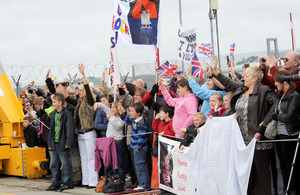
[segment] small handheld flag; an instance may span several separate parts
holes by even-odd
[[[213,46],[209,43],[202,43],[198,48],[199,55],[200,54],[205,55],[211,59],[212,56],[214,51]]]
[[[196,54],[196,52],[195,52],[191,62],[192,64],[192,75],[198,78],[203,79],[204,77],[204,72],[200,63]]]
[[[230,56],[232,56],[235,50],[235,43],[231,45],[230,46]]]
[[[182,71],[178,70],[175,66],[171,64],[167,61],[166,62],[156,69],[157,73],[161,76],[173,76],[177,74],[182,74]]]

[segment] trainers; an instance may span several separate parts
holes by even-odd
[[[74,189],[74,186],[72,185],[67,184],[63,184],[59,189],[61,191],[63,191],[69,189]]]
[[[139,186],[133,189],[134,190],[145,190],[143,187]]]
[[[45,190],[48,191],[55,191],[59,189],[59,187],[52,184]]]

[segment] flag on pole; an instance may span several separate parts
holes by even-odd
[[[231,45],[230,46],[230,56],[232,56],[235,50],[235,43]]]
[[[167,60],[165,63],[160,66],[156,69],[157,73],[161,76],[173,76],[177,74],[182,74],[182,71],[177,69],[174,65],[170,64]]]
[[[156,62],[158,68],[160,66],[159,53],[159,48],[155,45],[153,45],[154,47],[155,52],[156,56]]]
[[[195,52],[191,62],[192,64],[192,75],[198,78],[203,79],[204,79],[204,72],[200,63],[196,54],[196,52]]]
[[[199,55],[200,54],[205,55],[211,59],[214,51],[213,46],[209,43],[202,43],[198,48]]]

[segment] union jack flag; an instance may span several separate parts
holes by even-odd
[[[153,45],[155,50],[156,58],[156,63],[158,68],[160,66],[159,55],[159,47],[158,49],[156,45]]]
[[[171,64],[167,61],[166,62],[157,68],[156,71],[160,76],[172,76],[178,74],[182,74],[182,71],[178,70],[175,66]]]
[[[209,43],[202,43],[198,48],[198,52],[203,55],[205,55],[211,59],[212,55],[214,51],[213,46]]]
[[[235,43],[231,45],[230,46],[230,56],[232,56],[235,50]]]
[[[191,62],[192,64],[192,75],[197,77],[201,79],[204,79],[204,72],[200,63],[196,54],[196,52],[195,52]]]

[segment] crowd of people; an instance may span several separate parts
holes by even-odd
[[[83,186],[89,188],[95,188],[101,175],[108,177],[113,175],[119,178],[123,187],[129,187],[139,190],[159,189],[158,150],[158,137],[161,136],[181,142],[179,146],[181,150],[190,145],[199,133],[206,120],[216,117],[234,115],[239,125],[246,146],[254,137],[257,141],[268,140],[265,135],[266,130],[271,121],[276,121],[277,129],[276,142],[257,142],[248,187],[248,194],[255,195],[259,194],[266,195],[271,194],[272,190],[279,194],[277,175],[282,174],[283,190],[289,188],[289,194],[300,194],[300,186],[296,184],[300,179],[300,160],[298,155],[294,164],[293,174],[290,183],[289,178],[293,162],[297,142],[288,140],[298,138],[300,126],[300,81],[283,80],[281,76],[299,75],[300,69],[300,53],[291,50],[283,59],[284,65],[279,65],[280,60],[272,56],[259,57],[260,66],[243,65],[243,74],[235,73],[233,60],[228,62],[229,76],[225,76],[217,67],[218,61],[216,56],[211,65],[207,65],[205,83],[203,79],[194,78],[191,73],[192,67],[187,68],[186,75],[178,75],[170,77],[160,77],[158,82],[148,92],[146,83],[141,79],[136,79],[132,83],[123,82],[118,85],[115,91],[107,87],[103,73],[100,86],[94,86],[85,75],[84,67],[81,63],[78,68],[82,78],[81,82],[75,84],[76,76],[70,81],[66,80],[60,83],[53,81],[48,72],[46,76],[46,90],[42,88],[34,88],[34,81],[28,85],[28,94],[23,96],[24,114],[24,136],[28,147],[45,147],[50,164],[48,174],[52,174],[52,182],[47,191],[72,189],[76,186]],[[276,170],[276,155],[279,159],[280,170]],[[160,178],[164,181],[170,181],[168,174],[164,174],[167,178]],[[125,181],[131,180],[131,185],[125,186]]]

